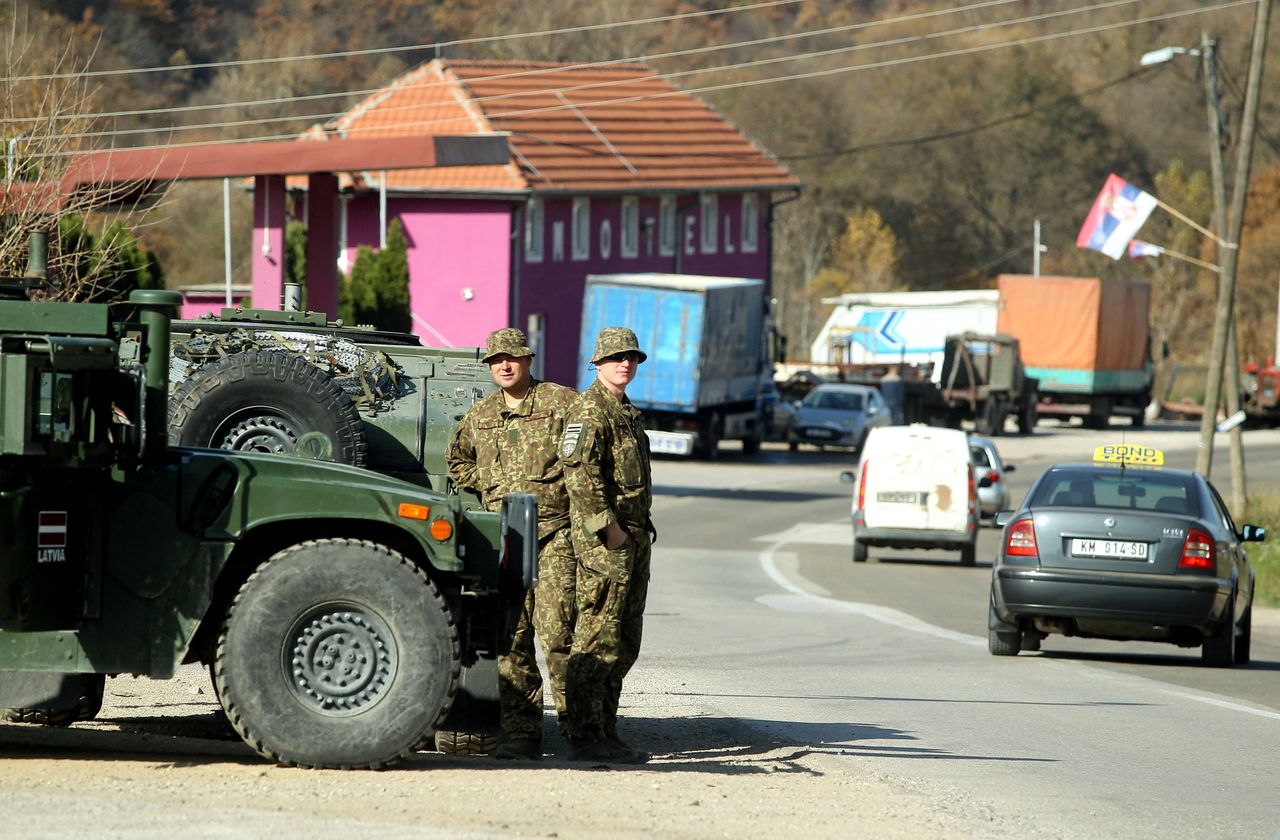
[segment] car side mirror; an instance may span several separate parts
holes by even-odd
[[[1265,540],[1266,536],[1266,528],[1264,527],[1252,524],[1245,524],[1240,536],[1243,541],[1250,542],[1261,542]]]
[[[997,527],[1004,527],[1013,519],[1014,511],[1008,510],[1003,511],[998,511],[993,518],[993,524]]]
[[[993,482],[990,474],[986,474],[981,477],[978,481],[978,487],[982,488],[986,488],[992,486]]]
[[[1016,466],[1012,464],[1005,464],[1003,468],[1005,473],[1016,471]]]
[[[854,471],[845,470],[840,473],[840,479],[841,483],[850,484],[854,484],[856,479]]]

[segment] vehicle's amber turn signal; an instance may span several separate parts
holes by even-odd
[[[429,506],[407,503],[400,503],[398,513],[400,517],[425,521],[428,518],[430,510]]]

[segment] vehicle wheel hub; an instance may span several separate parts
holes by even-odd
[[[236,451],[249,451],[276,454],[286,454],[295,451],[299,433],[292,425],[278,417],[264,415],[245,419],[232,428],[219,445],[220,448]]]
[[[287,665],[296,691],[304,703],[315,710],[334,716],[357,714],[377,704],[389,689],[397,669],[397,653],[392,635],[387,627],[375,616],[354,608],[337,609],[329,606],[304,618],[293,635],[294,641]]]

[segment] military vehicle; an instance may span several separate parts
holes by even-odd
[[[364,467],[441,492],[455,492],[446,474],[445,451],[457,423],[474,402],[495,388],[480,348],[427,348],[414,335],[328,321],[322,312],[227,307],[214,317],[172,323],[169,433],[170,443],[285,455],[301,455]],[[436,749],[450,753],[485,754],[495,749],[499,730],[496,661],[483,658],[465,662],[453,708],[435,736]],[[479,506],[478,500],[466,493],[459,500],[466,509]]]
[[[125,304],[78,304],[33,300],[43,273],[43,238],[33,237],[28,277],[0,286],[0,705],[62,724],[97,714],[105,675],[129,674],[167,679],[184,662],[209,666],[218,698],[232,725],[252,749],[277,763],[320,768],[377,768],[399,761],[425,742],[449,712],[464,664],[495,658],[510,638],[512,622],[536,573],[536,507],[529,495],[512,494],[500,514],[468,509],[458,496],[342,463],[170,444],[169,381],[171,315],[181,296],[164,290],[136,290]],[[307,381],[317,402],[327,397],[288,356],[258,358],[275,380]],[[300,453],[324,457],[331,437],[299,435]]]

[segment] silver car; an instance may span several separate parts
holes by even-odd
[[[791,451],[796,451],[801,443],[823,446],[853,447],[860,450],[871,428],[892,424],[891,413],[878,390],[870,386],[838,383],[826,383],[818,386],[811,391],[797,404],[787,432],[787,438]]]
[[[993,517],[996,512],[1009,508],[1009,492],[1006,474],[1015,470],[1015,465],[1003,462],[993,439],[970,435],[969,442],[976,482],[980,516]]]

